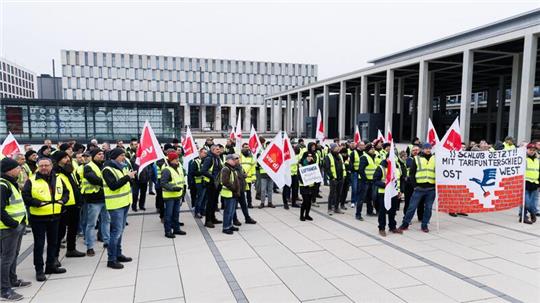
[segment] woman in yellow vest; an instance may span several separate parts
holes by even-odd
[[[169,165],[164,168],[161,173],[161,184],[164,206],[164,223],[165,237],[170,238],[175,238],[175,235],[186,235],[186,232],[181,230],[179,218],[181,203],[181,199],[185,194],[185,179],[183,171],[179,164],[178,154],[175,152],[170,152],[167,156]]]
[[[68,202],[70,193],[63,181],[53,171],[52,161],[48,158],[42,158],[38,160],[38,171],[26,182],[22,193],[25,204],[29,207],[30,219],[34,241],[33,255],[37,281],[46,281],[46,274],[59,274],[67,272],[56,261],[56,251],[57,247],[59,223],[63,207]],[[45,238],[47,241],[47,257],[44,265],[43,254],[45,243]],[[42,270],[45,265],[45,271]]]
[[[537,205],[538,197],[538,191],[540,183],[540,161],[536,155],[536,145],[533,143],[529,143],[527,146],[526,169],[525,178],[526,181],[525,186],[525,217],[523,222],[527,224],[532,224],[536,222]],[[522,221],[523,211],[520,207],[520,222]],[[527,215],[527,211],[530,214],[530,220]]]
[[[0,274],[1,280],[1,297],[3,300],[14,301],[20,300],[24,297],[12,290],[13,287],[26,287],[32,283],[18,279],[16,272],[17,260],[21,245],[22,238],[25,232],[27,219],[26,210],[20,190],[17,183],[17,178],[21,171],[20,164],[9,158],[3,158],[0,162],[1,173],[0,182],[0,209],[1,213],[0,228],[0,252],[1,270]]]
[[[129,262],[133,259],[123,255],[121,246],[123,230],[126,225],[127,214],[132,200],[132,195],[130,181],[134,179],[136,172],[126,170],[124,164],[126,159],[124,149],[120,148],[116,148],[110,151],[110,161],[106,162],[102,171],[102,175],[104,182],[103,186],[105,198],[105,204],[110,216],[110,236],[108,248],[108,258],[107,267],[115,269],[121,269],[124,267],[122,262]]]
[[[309,214],[311,209],[312,203],[316,199],[317,193],[317,188],[315,183],[305,185],[303,180],[301,174],[299,174],[299,181],[300,193],[302,196],[302,203],[300,207],[300,220],[303,221],[307,220],[312,222],[313,218]],[[317,164],[317,169],[319,169],[318,164],[315,157],[315,153],[310,151],[306,151],[302,156],[299,162],[299,168],[314,164]]]

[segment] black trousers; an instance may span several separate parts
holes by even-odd
[[[340,206],[344,207],[348,193],[350,185],[350,179],[347,175],[343,181],[342,191],[341,192],[340,199],[339,204],[340,202]]]
[[[148,187],[148,183],[147,182],[141,183],[137,182],[133,182],[132,185],[132,195],[133,199],[132,204],[132,210],[137,210],[137,204],[139,208],[145,208],[146,196]]]
[[[156,187],[156,199],[155,206],[159,213],[159,217],[162,218],[164,218],[164,207],[163,196],[162,194],[163,192],[161,187]]]
[[[53,268],[55,263],[58,238],[59,222],[59,218],[55,218],[53,219],[31,219],[32,234],[34,239],[34,247],[33,252],[34,264],[36,272],[43,272],[44,261],[43,260],[43,255],[45,244],[45,239],[47,242],[47,248],[46,267]]]
[[[215,213],[217,208],[219,195],[219,190],[215,187],[213,183],[208,183],[204,186],[207,186],[207,194],[206,209],[205,222],[211,222],[216,220]]]
[[[59,222],[58,231],[58,236],[56,248],[56,257],[59,257],[60,252],[60,248],[62,239],[66,236],[67,248],[68,252],[76,249],[76,239],[78,228],[80,216],[80,207],[76,205],[69,206],[64,207],[64,211],[61,215]],[[67,231],[67,236],[65,235]]]
[[[298,200],[299,190],[299,179],[298,175],[294,175],[293,177],[292,175],[291,192],[291,200],[292,204],[296,204],[297,200]]]
[[[315,199],[316,195],[314,192],[307,192],[307,191],[301,193],[303,201],[302,202],[300,212],[300,216],[302,217],[309,216],[309,213],[311,209],[312,203]]]
[[[330,187],[330,191],[328,199],[328,210],[337,209],[338,209],[343,186],[343,180],[329,180]]]
[[[378,226],[379,230],[386,230],[386,216],[388,216],[388,225],[390,230],[395,230],[397,224],[395,218],[397,209],[399,206],[399,199],[396,197],[392,198],[391,203],[391,207],[388,211],[385,207],[384,202],[384,194],[377,193],[378,213]]]
[[[190,195],[191,207],[194,208],[197,200],[197,190],[195,184],[193,183],[194,184],[190,184],[189,187]]]
[[[288,205],[288,202],[291,201],[291,188],[287,185],[285,185],[282,190],[282,201],[284,205]]]
[[[252,185],[253,184],[249,183],[247,184],[248,188],[249,189],[245,190],[245,196],[248,207],[252,207],[252,195],[251,191]]]

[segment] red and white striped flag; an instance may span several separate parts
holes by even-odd
[[[380,130],[378,130],[377,140],[378,140],[384,143],[386,142],[386,138],[385,138]]]
[[[391,144],[389,157],[386,160],[387,165],[385,177],[385,183],[384,204],[386,209],[388,210],[392,207],[391,201],[393,197],[397,196],[399,192],[397,186],[397,177],[398,179],[396,159],[394,148],[394,144],[392,140]]]
[[[316,139],[320,140],[321,144],[326,138],[325,137],[324,131],[325,132],[324,128],[325,128],[322,118],[321,112],[322,111],[318,110],[317,120],[316,131]]]
[[[296,156],[289,138],[287,132],[284,132],[283,142],[284,158],[284,165],[285,181],[285,185],[291,186],[292,182],[291,169],[291,165],[295,163],[296,163]]]
[[[140,143],[136,153],[136,164],[139,165],[138,174],[147,166],[161,159],[165,158],[164,154],[151,126],[147,119],[146,119],[140,139]]]
[[[392,133],[391,132],[391,128],[389,124],[388,127],[388,128],[386,140],[387,143],[392,143],[393,141]]]

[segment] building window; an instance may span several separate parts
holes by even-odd
[[[116,64],[115,65],[116,61],[116,54],[112,54],[112,66],[115,66]]]
[[[88,64],[88,52],[84,52],[84,65],[87,66]]]

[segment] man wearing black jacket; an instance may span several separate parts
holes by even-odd
[[[376,216],[373,212],[374,208],[372,202],[372,194],[373,184],[372,186],[373,176],[374,172],[377,166],[376,163],[376,156],[374,147],[371,143],[365,144],[365,149],[363,154],[361,157],[359,167],[359,189],[358,204],[356,208],[356,212],[355,216],[357,220],[363,221],[362,213],[363,203],[365,202],[367,206],[367,216]]]
[[[46,281],[45,274],[59,274],[67,272],[56,263],[56,251],[57,247],[59,223],[63,205],[69,200],[69,191],[63,181],[52,172],[53,167],[52,162],[49,158],[41,158],[38,162],[38,171],[26,183],[23,189],[22,194],[25,204],[29,207],[30,219],[34,241],[33,255],[37,281]],[[45,237],[47,240],[47,254],[45,272],[43,270],[44,265],[43,258],[43,252],[45,244]]]
[[[0,185],[0,210],[1,214],[0,227],[0,254],[1,270],[0,274],[1,282],[1,297],[3,300],[14,301],[21,300],[23,296],[15,292],[12,288],[24,287],[31,286],[30,282],[25,281],[18,279],[16,272],[17,260],[26,226],[27,216],[21,193],[18,187],[17,178],[21,171],[21,168],[15,160],[8,158],[4,158],[0,163],[1,172]]]
[[[94,245],[96,241],[95,228],[99,216],[100,227],[98,230],[104,243],[104,247],[108,246],[110,235],[110,218],[105,206],[105,199],[103,189],[102,169],[105,156],[103,151],[99,149],[95,149],[90,152],[91,160],[84,168],[84,170],[81,188],[83,199],[86,204],[87,218],[84,235],[85,235],[85,244],[87,248],[86,256],[95,256]]]
[[[214,224],[218,224],[223,223],[215,217],[215,213],[217,206],[220,189],[220,186],[216,184],[216,179],[223,166],[220,157],[220,147],[216,145],[211,146],[211,151],[202,163],[201,174],[207,190],[206,216],[205,217],[205,226],[209,228],[215,228]]]
[[[77,183],[73,177],[73,172],[74,168],[71,163],[71,159],[67,152],[58,149],[52,156],[55,163],[54,167],[54,171],[63,181],[70,193],[68,201],[64,204],[62,214],[60,219],[57,246],[56,249],[56,257],[59,258],[61,241],[66,235],[67,248],[66,257],[84,257],[85,253],[76,250],[76,239],[80,215],[80,206],[82,203],[82,198]]]
[[[339,208],[340,196],[342,191],[344,176],[345,175],[343,159],[339,153],[341,147],[333,142],[330,146],[330,153],[325,157],[324,162],[324,169],[325,173],[328,177],[330,185],[330,193],[328,199],[328,214],[332,216],[332,208],[334,213],[339,214],[343,213]]]

